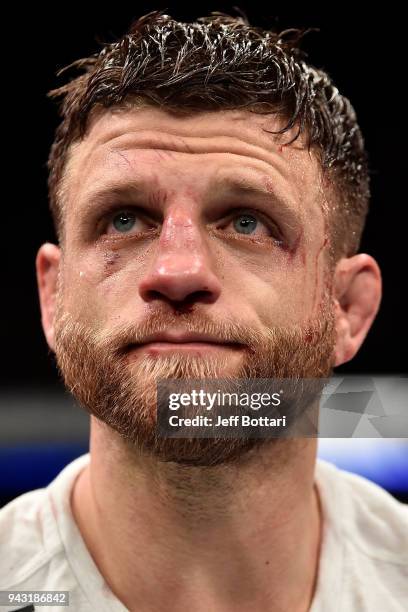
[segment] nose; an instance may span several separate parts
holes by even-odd
[[[171,215],[164,221],[158,244],[158,250],[152,265],[139,284],[139,294],[146,303],[158,299],[177,304],[178,308],[183,305],[191,305],[196,302],[212,303],[217,300],[221,292],[221,285],[219,280],[212,269],[212,258],[207,246],[204,241],[197,224],[188,213],[180,211]]]

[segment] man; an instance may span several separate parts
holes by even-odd
[[[379,309],[382,279],[375,259],[358,251],[369,199],[369,169],[363,141],[351,103],[339,93],[326,73],[305,63],[298,45],[299,31],[265,32],[239,19],[217,14],[186,25],[156,11],[138,20],[120,41],[105,46],[100,53],[75,63],[85,72],[49,95],[62,97],[62,118],[49,159],[49,195],[59,243],[41,245],[36,262],[43,330],[67,388],[91,415],[90,453],[69,465],[47,489],[31,492],[13,501],[0,512],[0,585],[3,590],[68,590],[73,610],[257,611],[406,610],[408,605],[408,510],[376,485],[317,460],[315,437],[236,439],[159,436],[156,427],[156,382],[168,379],[323,378],[356,355]]]

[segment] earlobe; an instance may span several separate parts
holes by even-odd
[[[54,322],[58,284],[58,280],[61,252],[59,247],[50,243],[45,243],[40,248],[37,254],[36,261],[36,271],[40,304],[42,325],[49,348],[54,351]]]
[[[372,257],[366,254],[360,254],[347,258],[343,258],[338,262],[334,275],[334,293],[337,339],[335,347],[335,358],[334,367],[338,366],[352,359],[358,351],[364,340],[374,320],[380,305],[382,289],[381,273],[377,263]]]

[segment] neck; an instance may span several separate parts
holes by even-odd
[[[210,609],[219,611],[262,610],[273,612],[280,610],[308,611],[315,587],[320,543],[320,510],[313,479],[316,455],[316,439],[282,439],[248,454],[241,462],[213,467],[189,467],[160,462],[130,449],[116,433],[92,417],[91,436],[91,462],[75,483],[71,500],[74,516],[86,544],[101,573],[117,597],[132,611],[193,609],[198,612]]]

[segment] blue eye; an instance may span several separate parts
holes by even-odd
[[[115,229],[122,233],[132,229],[135,223],[135,215],[131,213],[127,212],[121,212],[113,217],[113,225]]]
[[[250,234],[256,227],[258,223],[257,219],[253,216],[249,214],[239,214],[234,221],[234,226],[236,230],[242,233],[246,234]]]

